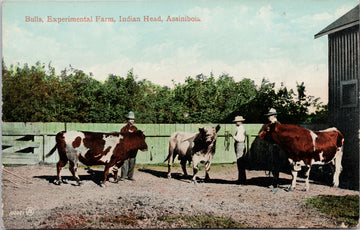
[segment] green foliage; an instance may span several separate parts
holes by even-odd
[[[223,229],[228,228],[232,229],[237,228],[248,228],[247,226],[236,222],[229,218],[219,217],[200,215],[196,215],[194,216],[164,216],[158,217],[158,220],[165,222],[172,223],[176,222],[174,223],[180,222],[184,223],[182,227],[187,228],[193,228],[197,229],[201,228],[212,229]]]
[[[13,65],[7,68],[3,61],[3,121],[15,121],[67,122],[120,123],[125,121],[125,117],[130,110],[135,111],[137,123],[229,123],[238,115],[244,116],[249,123],[267,122],[265,114],[273,106],[279,113],[279,120],[284,123],[318,122],[327,120],[327,110],[315,98],[306,95],[304,83],[298,83],[297,94],[283,86],[278,89],[275,88],[275,84],[264,79],[259,87],[250,79],[245,79],[237,82],[230,76],[224,73],[216,79],[212,74],[208,77],[202,74],[186,78],[185,83],[174,83],[172,88],[157,85],[147,80],[138,80],[131,69],[125,77],[110,74],[105,82],[100,82],[81,70],[75,69],[71,66],[62,70],[60,75],[55,75],[55,70],[50,63],[47,67],[39,62],[30,67],[26,64],[22,67]],[[316,106],[317,110],[312,114],[308,115],[308,107]]]
[[[247,122],[251,122],[253,123],[260,122],[264,123],[268,122],[266,117],[263,115],[268,112],[270,108],[276,108],[278,115],[278,120],[283,123],[287,123],[298,124],[306,122],[327,122],[327,113],[323,112],[321,103],[318,102],[320,98],[315,98],[312,96],[306,96],[304,83],[297,83],[297,95],[292,89],[288,90],[285,86],[281,85],[279,89],[275,90],[275,84],[264,79],[256,93],[255,97],[241,109],[247,112],[246,117],[251,119],[247,119]],[[315,112],[310,119],[310,116],[308,110],[312,107],[317,107]],[[317,113],[321,114],[322,118],[317,120]]]
[[[309,115],[306,122],[309,123],[327,123],[328,121],[328,106],[326,105],[319,105],[317,108],[317,110]]]
[[[22,68],[17,66],[11,66],[9,70],[5,70],[3,74],[3,120],[33,121],[37,121],[41,120],[46,121],[53,121],[53,117],[51,111],[53,104],[54,92],[53,90],[56,86],[50,77],[46,75],[44,68],[40,63],[36,63],[36,66],[31,67],[31,68],[26,65]]]
[[[352,226],[356,226],[359,222],[359,195],[336,196],[332,195],[323,195],[313,198],[309,198],[307,201],[307,205],[313,205],[321,211],[334,217],[338,218],[346,224]]]

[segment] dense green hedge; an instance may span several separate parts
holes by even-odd
[[[272,107],[276,108],[280,114],[279,119],[285,123],[320,122],[327,122],[327,108],[318,103],[318,98],[305,95],[305,87],[303,83],[297,84],[297,93],[282,86],[277,90],[274,84],[264,79],[259,87],[250,79],[245,78],[240,81],[236,81],[230,76],[226,74],[217,77],[200,75],[189,77],[182,84],[174,82],[172,87],[157,85],[147,80],[138,80],[131,69],[125,78],[110,74],[105,82],[101,82],[80,70],[71,68],[65,69],[58,76],[50,63],[47,67],[39,62],[32,66],[27,65],[19,66],[11,65],[8,69],[3,62],[3,121],[54,122],[94,122],[119,123],[124,121],[124,117],[130,110],[135,111],[137,123],[224,123],[231,122],[236,115],[241,115],[246,118],[246,122],[261,123],[265,121],[264,114]],[[312,105],[318,108],[315,114],[308,114],[308,110]]]

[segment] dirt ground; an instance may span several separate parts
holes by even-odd
[[[107,182],[103,188],[98,184],[102,177],[102,168],[79,168],[79,174],[83,184],[79,186],[73,181],[67,168],[63,169],[62,174],[67,183],[60,186],[53,184],[56,172],[55,165],[37,165],[13,167],[5,167],[2,173],[2,227],[8,229],[61,228],[146,228],[188,228],[186,221],[167,221],[159,217],[174,216],[189,216],[202,215],[218,217],[225,217],[251,228],[341,228],[346,227],[333,218],[305,205],[306,199],[320,195],[357,195],[358,191],[340,189],[331,187],[311,181],[310,191],[306,192],[302,190],[304,186],[304,180],[300,178],[296,190],[290,193],[284,190],[290,183],[291,176],[286,174],[280,174],[280,189],[276,192],[269,187],[271,180],[263,171],[247,171],[248,185],[237,185],[235,181],[237,173],[236,164],[212,166],[210,173],[211,181],[206,183],[200,180],[204,177],[204,171],[200,170],[198,175],[200,179],[198,183],[190,183],[189,179],[181,177],[179,167],[173,169],[173,179],[166,179],[167,168],[159,166],[137,166],[135,173],[135,181],[124,180],[117,183]]]

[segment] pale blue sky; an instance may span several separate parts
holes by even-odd
[[[58,73],[70,65],[87,73],[92,72],[96,79],[104,81],[109,74],[124,76],[132,68],[139,79],[147,79],[157,84],[172,86],[172,81],[183,82],[187,76],[193,76],[202,73],[208,76],[212,72],[216,77],[223,73],[227,73],[238,81],[244,78],[252,78],[258,85],[263,77],[279,85],[282,81],[288,88],[294,88],[297,82],[304,81],[309,94],[322,98],[327,103],[327,36],[314,40],[314,35],[358,4],[358,0],[303,0],[299,1],[287,0],[219,0],[197,1],[192,0],[122,1],[30,1],[6,0],[3,4],[2,34],[3,44],[3,57],[7,65],[27,63],[31,65],[38,61],[54,66]],[[161,16],[164,20],[169,16],[197,16],[202,22],[178,22],[148,23],[144,22],[122,23],[47,23],[47,16],[58,17],[74,17],[93,16],[114,17],[118,22],[119,16],[142,17],[147,15],[156,17]],[[25,16],[44,18],[45,23],[25,23]]]

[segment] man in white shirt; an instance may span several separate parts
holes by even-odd
[[[236,127],[236,132],[235,136],[234,136],[230,134],[233,138],[235,142],[234,143],[234,147],[237,160],[238,174],[238,181],[236,181],[240,184],[245,184],[246,182],[246,177],[245,166],[243,157],[246,151],[245,146],[246,132],[242,122],[246,120],[241,116],[236,116],[234,120],[236,123],[237,129]]]

